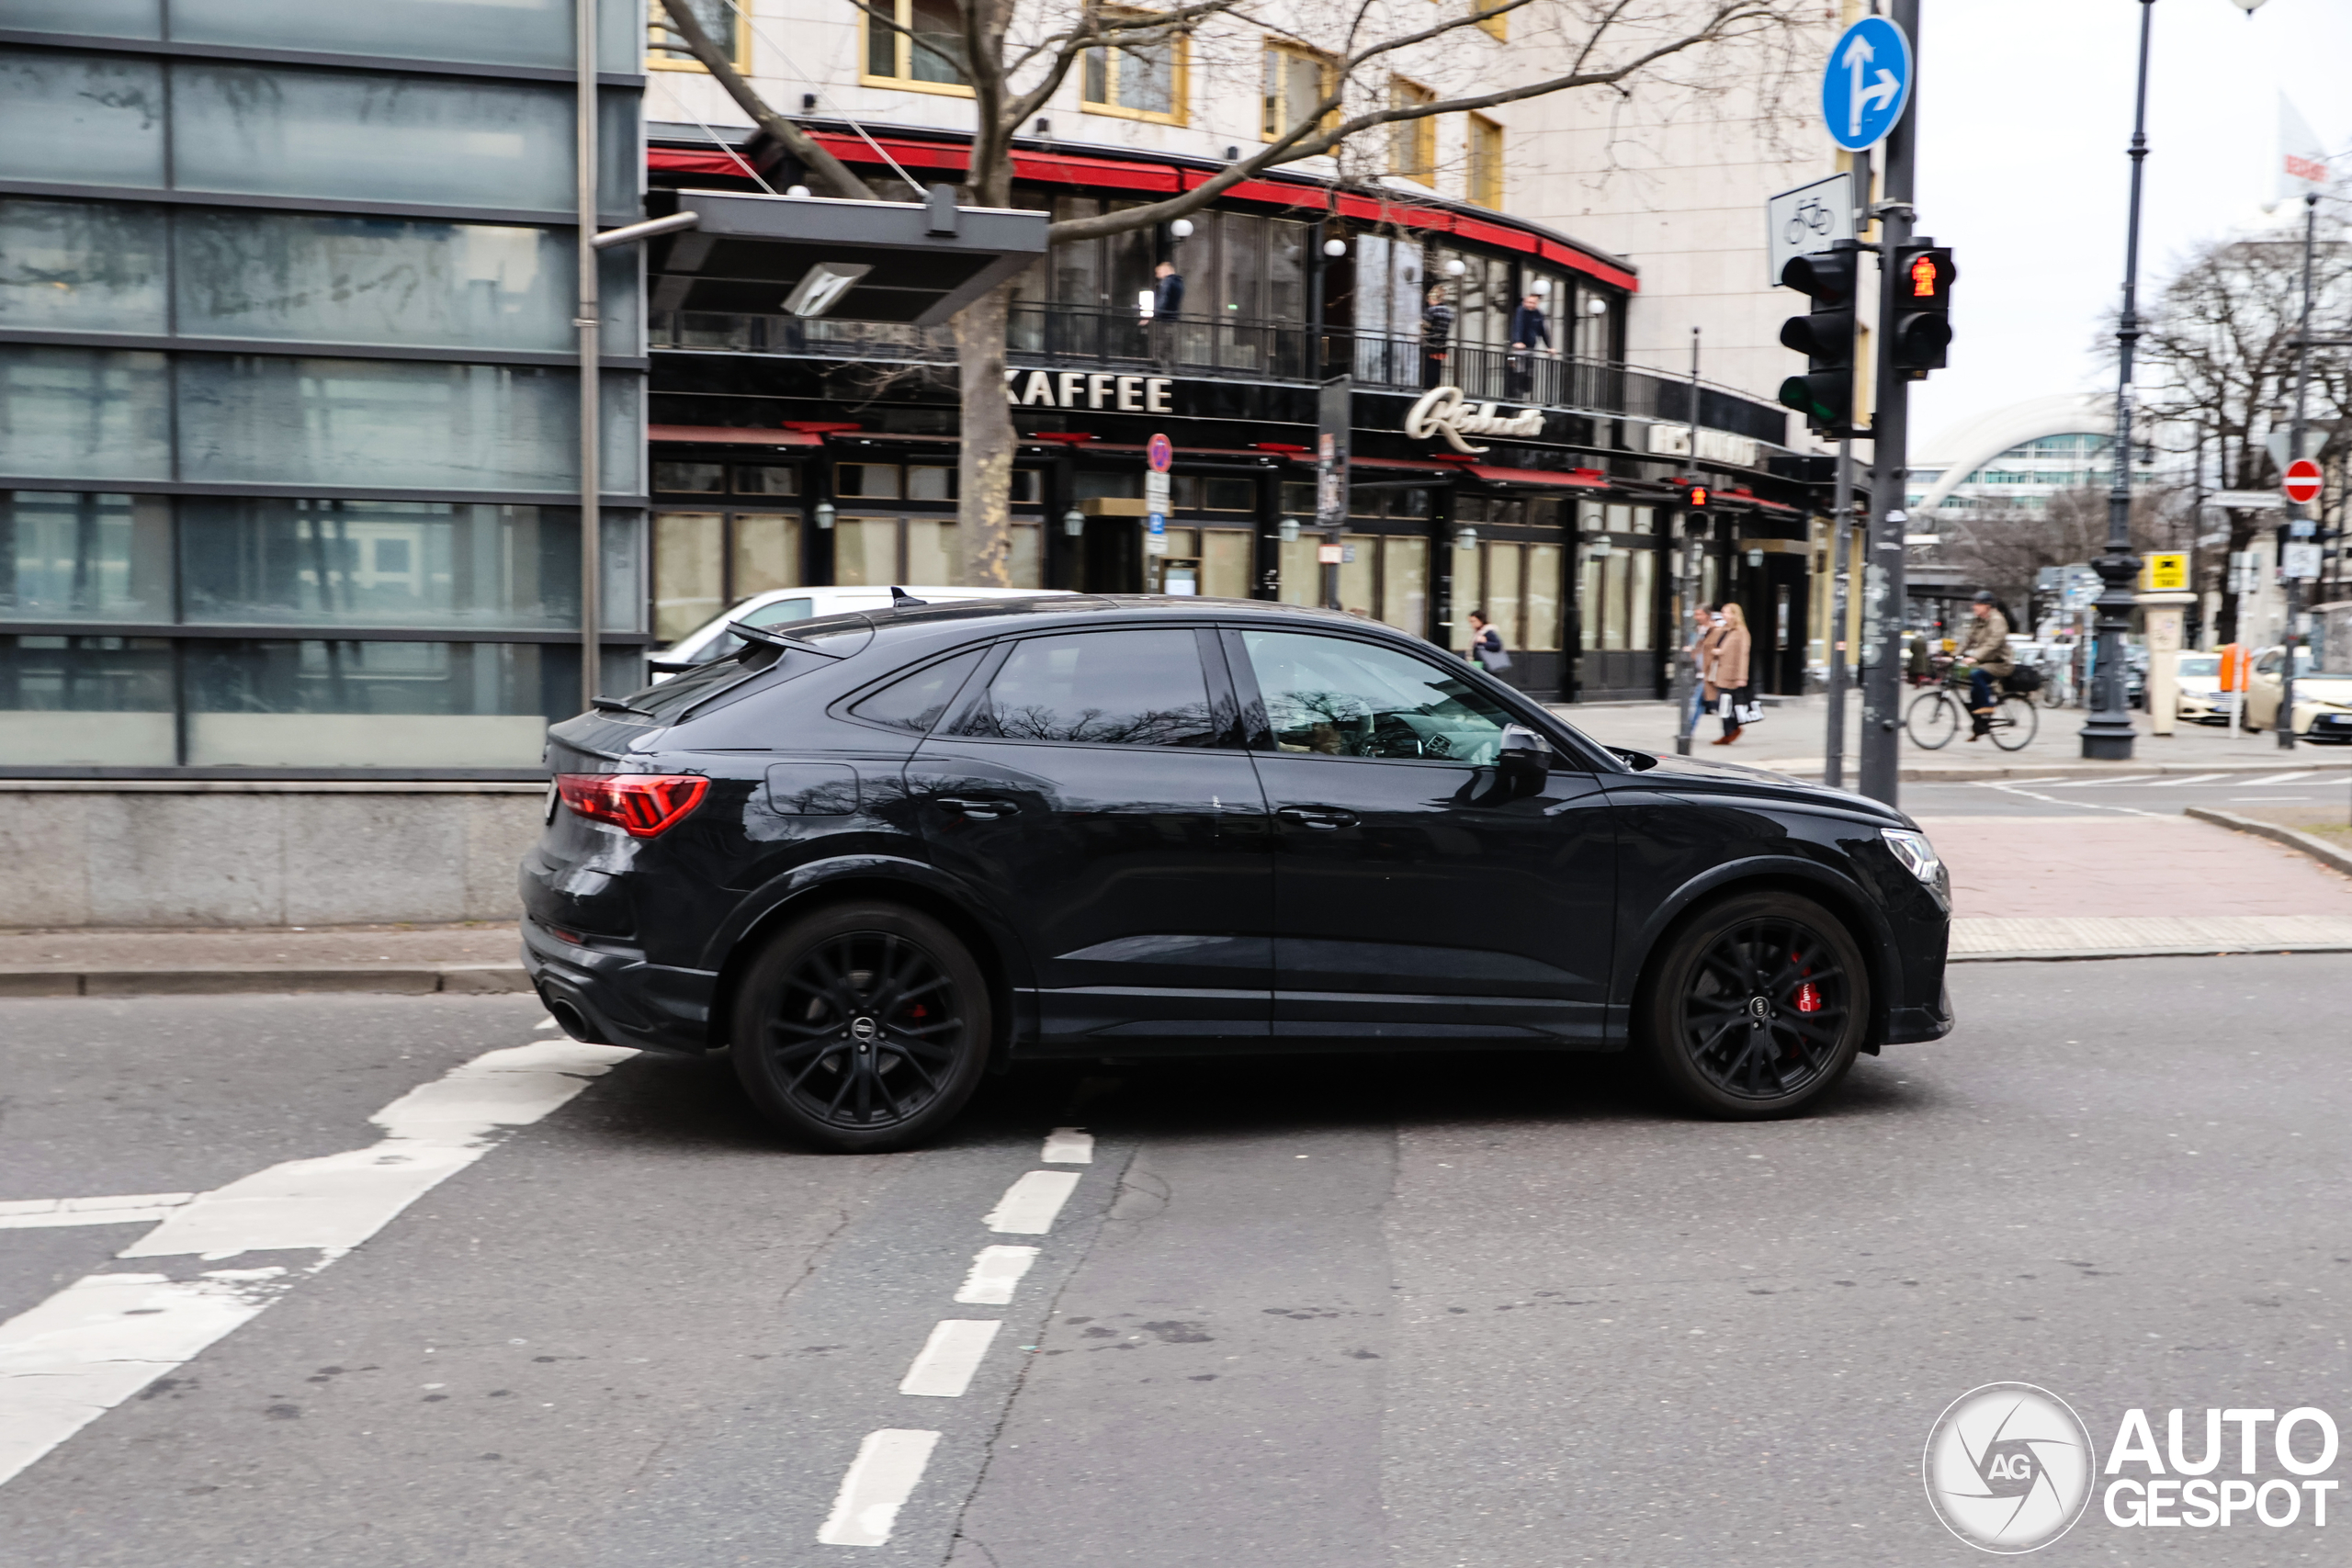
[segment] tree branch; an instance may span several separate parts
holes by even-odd
[[[758,127],[800,161],[818,180],[836,196],[855,199],[876,200],[875,192],[840,160],[792,121],[773,109],[713,42],[684,0],[660,0],[671,28],[684,42],[689,50]]]

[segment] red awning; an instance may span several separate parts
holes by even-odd
[[[1553,487],[1601,490],[1611,489],[1611,479],[1594,470],[1542,470],[1471,464],[1463,466],[1466,471],[1490,483],[1538,485]]]
[[[733,445],[772,446],[817,446],[822,444],[820,435],[791,430],[688,425],[652,424],[648,428],[648,442],[704,445]]]

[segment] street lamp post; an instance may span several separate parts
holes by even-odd
[[[2146,153],[2145,117],[2154,0],[2142,0],[2133,131],[2129,151],[2132,170],[2125,276],[2118,327],[2119,367],[2106,552],[2092,563],[2104,585],[2096,604],[2095,660],[2090,715],[2081,731],[2081,756],[2087,760],[2125,761],[2132,757],[2137,732],[2128,707],[2124,639],[2133,602],[2132,584],[2139,567],[2130,547],[2133,356],[2140,330],[2136,297],[2143,171]]]
[[[2306,219],[2301,264],[2301,296],[2297,334],[2297,370],[2288,458],[2290,464],[2303,456],[2310,362],[2312,269],[2318,192],[2311,191],[2304,196]],[[2300,579],[2290,574],[2286,577],[2287,617],[2280,706],[2275,727],[2279,747],[2290,750],[2296,744],[2293,722],[2293,697],[2301,604]],[[2290,498],[2285,534],[2290,540],[2316,536],[2316,524],[2306,516],[2306,504]]]

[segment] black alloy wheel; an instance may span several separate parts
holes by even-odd
[[[976,1089],[988,1055],[991,1019],[986,981],[965,945],[938,922],[910,908],[864,904],[821,910],[780,932],[754,963],[737,995],[731,1054],[744,1089],[771,1121],[801,1142],[833,1152],[877,1152],[919,1145],[955,1116]]]
[[[1813,901],[1783,892],[1737,896],[1703,909],[1675,932],[1645,985],[1641,1021],[1652,1065],[1679,1099],[1705,1113],[1733,1119],[1759,1119],[1795,1114],[1834,1087],[1849,1069],[1867,1029],[1871,987],[1860,950],[1838,919]]]

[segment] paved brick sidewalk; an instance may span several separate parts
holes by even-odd
[[[517,932],[513,925],[475,924],[454,926],[284,929],[0,931],[0,995],[124,995],[247,990],[463,991],[527,990],[520,967]]]

